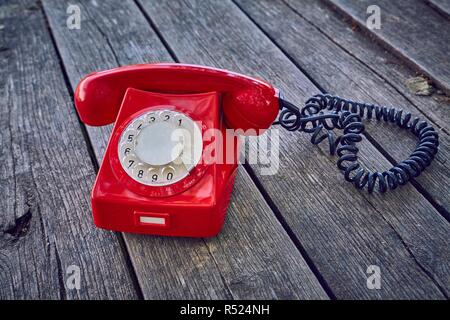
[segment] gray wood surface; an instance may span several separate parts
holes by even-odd
[[[365,55],[367,60],[371,58],[382,57],[379,46],[365,44],[369,39],[358,38],[352,41],[354,32],[346,30],[342,21],[336,18],[333,12],[316,1],[292,1],[287,5],[281,1],[265,1],[251,2],[239,0],[240,5],[261,28],[311,77],[326,91],[353,100],[398,107],[432,123],[432,119],[439,118],[443,113],[450,120],[450,105],[441,102],[435,109],[428,110],[427,100],[430,106],[436,101],[430,96],[416,104],[412,102],[410,97],[404,95],[405,89],[399,93],[399,89],[390,84],[398,80],[390,76],[389,66],[376,67],[380,64],[369,62],[372,66],[368,66],[355,57],[349,50],[361,50],[367,48],[359,55]],[[446,217],[450,219],[450,196],[441,190],[450,190],[450,164],[447,160],[450,156],[450,137],[447,130],[440,130],[440,150],[435,161],[424,174],[415,180]],[[410,132],[392,125],[374,120],[367,122],[367,133],[385,153],[390,155],[397,163],[405,159],[414,150],[418,139]],[[405,80],[406,76],[400,72],[407,68],[399,69],[397,75],[402,75]],[[345,46],[335,43],[342,38]],[[384,72],[381,76],[374,72]],[[440,108],[436,115],[433,111]],[[392,58],[385,54],[385,59]],[[444,127],[449,128],[449,122]]]
[[[440,12],[445,16],[448,18],[450,18],[450,1],[448,0],[425,0],[430,6],[434,8]]]
[[[448,298],[450,293],[450,226],[441,214],[448,213],[448,114],[445,96],[434,93],[431,97],[418,97],[406,90],[404,82],[415,74],[412,68],[401,64],[405,61],[428,72],[433,72],[425,62],[413,60],[418,51],[401,50],[417,34],[401,43],[394,57],[344,20],[329,6],[310,1],[284,3],[271,1],[196,1],[192,0],[166,1],[126,0],[94,1],[21,0],[1,2],[0,15],[0,104],[8,107],[0,109],[0,146],[4,151],[0,156],[0,193],[14,201],[0,201],[0,298],[87,298],[208,299],[325,299],[329,297],[346,298]],[[414,186],[408,186],[384,196],[359,192],[345,182],[325,148],[312,146],[306,134],[280,132],[280,169],[274,176],[262,175],[260,164],[240,167],[225,226],[219,237],[207,239],[169,238],[105,232],[94,227],[90,215],[89,192],[107,143],[111,127],[98,128],[88,127],[85,138],[74,110],[71,93],[80,78],[90,72],[128,64],[173,60],[221,67],[266,79],[282,89],[289,99],[300,104],[321,88],[352,98],[402,106],[433,121],[444,133],[443,148],[436,162]],[[373,139],[386,146],[384,151],[390,158],[403,157],[414,140],[400,131],[387,134],[393,127],[385,126],[386,133],[373,133]],[[370,168],[386,169],[391,165],[370,141],[361,144],[363,163]],[[72,264],[80,266],[82,274],[81,291],[65,289],[66,267]],[[66,25],[68,3],[80,5],[82,30],[69,30]],[[380,266],[382,288],[378,290],[368,290],[366,268],[371,265]],[[378,38],[386,47],[398,40],[388,32]],[[391,140],[401,140],[407,142],[397,150]],[[446,19],[427,3],[425,8]],[[256,147],[253,139],[247,149]],[[409,11],[406,23],[412,23]],[[275,128],[267,135],[274,137]]]
[[[132,299],[138,297],[126,261],[116,234],[102,231],[92,227],[89,203],[89,194],[95,175],[72,103],[41,10],[34,1],[6,1],[1,4],[0,17],[2,28],[0,32],[0,83],[0,192],[2,196],[0,202],[0,299],[76,299],[80,298],[105,299]],[[71,290],[65,286],[68,276],[66,269],[70,264],[81,268],[80,290]]]
[[[182,299],[205,298],[245,299],[262,298],[306,298],[319,299],[327,296],[301,255],[245,171],[240,169],[224,229],[218,237],[206,240],[200,239],[168,238],[125,234],[124,237],[137,277],[145,298],[177,298]],[[87,73],[126,64],[159,61],[172,61],[170,56],[133,1],[81,2],[82,22],[81,32],[68,30],[64,25],[67,2],[45,0],[44,7],[72,87]],[[107,139],[108,129],[100,131],[94,128],[87,128],[98,160],[103,153]]]
[[[280,170],[276,176],[261,176],[257,167],[253,167],[268,194],[333,292],[340,298],[421,297],[447,297],[449,289],[448,262],[449,224],[411,185],[386,196],[369,196],[358,192],[344,182],[329,157],[310,145],[305,135],[281,133]],[[318,90],[299,70],[233,3],[226,1],[216,1],[205,3],[198,1],[139,1],[175,55],[183,62],[203,64],[226,68],[267,79],[285,91],[289,98],[300,103]],[[365,270],[369,264],[379,264],[385,277],[383,290],[368,290],[365,281]],[[369,165],[379,161],[381,166],[389,164],[370,144],[366,143],[364,162]]]
[[[450,70],[449,66],[450,34],[445,31],[450,29],[450,21],[420,0],[409,1],[371,0],[354,1],[350,0],[327,0],[358,23],[360,27],[367,30],[366,21],[368,16],[366,10],[369,5],[378,5],[381,10],[381,29],[369,30],[383,44],[417,69],[427,75],[449,94],[450,90]]]
[[[380,78],[387,83],[381,86],[378,81],[376,86],[386,87],[387,84],[408,100],[411,105],[440,128],[450,134],[450,99],[439,92],[438,88],[433,88],[433,92],[428,96],[417,95],[407,87],[408,80],[417,76],[417,73],[400,59],[373,40],[346,17],[321,1],[310,0],[288,1],[284,2],[297,14],[296,20],[305,21],[311,25],[312,29],[316,28],[315,33],[322,33],[321,39],[328,38],[316,44],[321,47],[324,41],[323,47],[346,52],[353,57],[353,61],[358,65],[363,65],[369,68],[363,77]],[[353,67],[349,70],[345,69],[340,72],[346,73],[353,72]],[[282,6],[274,4],[276,8],[282,8]],[[331,41],[337,46],[332,47]],[[289,17],[295,16],[290,12]],[[367,86],[366,82],[361,82]],[[275,7],[272,11],[276,12]],[[340,63],[336,60],[335,64]]]

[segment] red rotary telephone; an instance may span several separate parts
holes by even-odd
[[[75,93],[75,105],[82,121],[88,125],[99,126],[115,123],[91,196],[94,221],[98,227],[119,231],[174,236],[208,237],[217,234],[222,226],[233,187],[237,167],[238,139],[227,132],[226,128],[247,130],[254,129],[256,134],[269,127],[275,119],[279,110],[278,91],[270,85],[262,81],[228,71],[199,66],[179,64],[147,64],[122,67],[88,75],[79,83]],[[216,158],[228,153],[234,154],[232,161],[208,161],[208,150],[214,150]],[[230,138],[233,143],[219,145],[218,134]],[[173,134],[178,130],[180,134],[179,140],[173,139]],[[211,132],[208,139],[202,139],[206,132]]]
[[[434,158],[438,151],[439,141],[438,134],[430,124],[400,109],[351,101],[327,94],[318,94],[307,100],[302,109],[279,97],[279,91],[266,82],[223,70],[200,66],[177,64],[145,64],[118,68],[89,75],[80,82],[75,93],[75,104],[82,121],[88,125],[101,126],[116,122],[92,192],[92,203],[94,222],[98,227],[118,231],[177,236],[207,237],[217,234],[222,226],[233,187],[238,160],[239,139],[226,128],[240,130],[245,134],[260,134],[272,124],[280,111],[278,124],[286,130],[310,133],[312,144],[328,141],[330,154],[338,156],[337,165],[346,180],[359,189],[366,187],[370,194],[376,188],[382,193],[396,188],[421,174]],[[416,148],[407,159],[382,172],[366,170],[359,162],[357,143],[362,140],[363,117],[386,121],[411,131],[419,140]],[[343,130],[343,135],[335,136],[333,129]]]

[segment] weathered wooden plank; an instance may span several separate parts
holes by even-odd
[[[411,185],[385,196],[375,195],[371,197],[356,191],[344,181],[327,156],[319,149],[312,147],[306,135],[281,132],[280,169],[275,176],[260,176],[258,166],[251,166],[272,200],[333,292],[340,298],[390,298],[444,297],[448,295],[449,287],[448,264],[449,224]],[[230,69],[267,79],[285,91],[289,98],[300,103],[318,90],[272,42],[236,7],[230,1],[215,1],[206,3],[198,1],[139,1],[178,58],[184,62],[206,64]],[[372,264],[380,265],[383,275],[383,286],[381,290],[367,290],[365,271]],[[380,166],[389,166],[388,162],[367,142],[363,162],[370,165],[378,161]]]
[[[124,237],[145,298],[165,299],[224,298],[252,299],[257,298],[305,298],[316,299],[328,297],[325,293],[285,231],[276,219],[274,215],[245,171],[240,169],[224,230],[217,238],[205,240],[200,239],[168,238],[125,234]],[[172,60],[170,56],[133,1],[83,2],[79,3],[82,15],[81,32],[71,31],[64,27],[66,1],[44,1],[44,6],[72,86],[74,87],[81,77],[89,72],[128,64]],[[92,128],[87,128],[98,159],[102,156],[107,138],[107,131],[98,132]]]
[[[422,1],[399,1],[379,0],[375,1],[369,0],[354,1],[348,0],[327,0],[358,23],[362,28],[371,32],[384,45],[420,71],[426,74],[440,87],[450,94],[450,72],[449,66],[450,37],[449,33],[443,30],[450,30],[450,21],[435,11]],[[381,10],[381,28],[371,30],[367,29],[366,21],[368,17],[366,11],[369,5],[378,5]]]
[[[253,183],[244,169],[240,166],[236,180],[236,184],[228,212],[227,220],[222,232],[216,237],[204,240],[154,237],[149,239],[138,235],[128,235],[130,251],[136,268],[140,269],[139,280],[145,294],[152,293],[153,298],[174,298],[183,299],[197,297],[239,299],[326,299],[327,297],[301,256],[279,223],[275,221],[273,213],[268,207],[263,197],[256,191]],[[210,279],[220,275],[223,283],[211,286]],[[218,295],[217,290],[225,291]]]
[[[320,39],[327,37],[329,41],[322,40],[327,43],[331,41],[354,57],[355,60],[358,60],[394,88],[410,102],[415,107],[428,118],[432,120],[437,126],[444,129],[447,133],[450,132],[450,99],[441,93],[436,88],[430,87],[432,92],[428,95],[419,95],[407,85],[413,78],[417,77],[417,73],[389,51],[385,50],[381,45],[371,39],[348,19],[332,9],[333,6],[324,5],[322,1],[304,0],[301,1],[286,1],[287,5],[291,7],[294,12],[299,16],[313,26],[320,30],[323,35]],[[349,72],[346,69],[341,72]],[[320,46],[321,42],[316,44]],[[295,31],[294,34],[299,32]]]
[[[93,228],[90,222],[89,191],[95,177],[95,172],[87,153],[87,148],[67,90],[59,63],[40,8],[36,1],[2,1],[0,12],[0,23],[2,27],[0,34],[0,93],[0,195],[0,299],[77,299],[81,298],[114,299],[133,299],[138,297],[125,258],[116,235]],[[78,266],[80,270],[80,290],[67,288],[66,282],[73,271],[66,273],[67,268],[72,265]]]
[[[256,4],[244,1],[238,1],[242,8],[270,35],[297,64],[328,92],[356,100],[400,107],[416,116],[426,119],[420,110],[394,87],[382,77],[372,71],[378,72],[375,65],[370,68],[364,63],[355,58],[348,50],[354,50],[336,44],[336,39],[345,37],[340,21],[330,20],[333,12],[322,9],[318,1],[292,1],[289,6],[280,1],[261,1]],[[426,173],[416,179],[419,184],[433,199],[441,209],[444,215],[450,218],[450,193],[443,190],[450,190],[450,164],[446,161],[450,156],[450,137],[446,131],[442,131],[440,135],[440,151],[435,161]],[[396,161],[400,162],[409,155],[417,143],[417,138],[411,133],[390,124],[381,123],[375,120],[367,122],[367,132],[377,143],[380,147]],[[423,101],[421,107],[424,114],[430,114]],[[352,48],[356,46],[350,39],[344,43]],[[327,28],[331,34],[323,35],[322,27]],[[376,57],[376,53],[368,53],[368,48],[363,52],[372,57]],[[386,78],[389,71],[385,66]]]
[[[448,0],[425,0],[429,5],[437,10],[447,17],[450,18],[450,1]]]

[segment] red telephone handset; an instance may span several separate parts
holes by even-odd
[[[258,134],[269,127],[276,118],[279,108],[278,91],[268,83],[229,71],[200,66],[179,64],[145,64],[118,68],[89,75],[79,82],[75,95],[75,105],[82,121],[88,125],[101,126],[116,122],[92,192],[92,203],[94,222],[98,227],[118,231],[177,236],[207,237],[217,234],[222,227],[235,178],[239,145],[237,137],[226,129],[240,129],[249,134]],[[224,139],[234,141],[226,144]]]

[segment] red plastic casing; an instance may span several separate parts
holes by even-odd
[[[278,112],[278,91],[270,85],[262,81],[223,70],[199,66],[176,64],[150,64],[123,67],[88,75],[78,85],[75,95],[75,105],[82,121],[89,125],[100,126],[115,122],[113,130],[91,194],[93,215],[96,226],[106,229],[127,232],[173,236],[206,237],[215,235],[221,230],[234,184],[238,160],[239,139],[225,131],[228,128],[265,130],[273,122]],[[223,136],[234,143],[225,143],[219,149],[218,140],[204,141],[204,149],[209,144],[213,144],[218,159],[225,159],[227,154],[233,154],[232,161],[207,163],[202,160],[190,173],[188,177],[169,186],[157,187],[141,184],[128,176],[119,163],[117,147],[120,135],[131,121],[143,113],[162,106],[181,112],[201,123],[202,132],[214,128],[219,129]],[[164,222],[156,224],[142,222],[142,216]],[[249,134],[260,134],[260,130]]]

